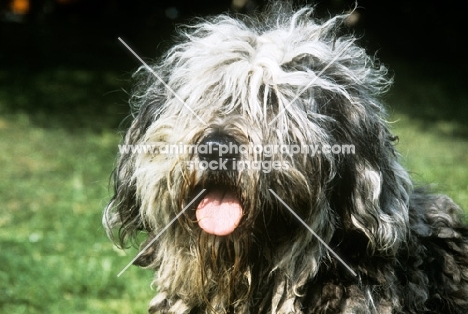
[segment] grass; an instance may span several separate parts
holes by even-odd
[[[64,308],[69,313],[144,313],[152,292],[149,288],[152,273],[133,268],[120,278],[115,276],[132,257],[133,250],[127,255],[113,247],[106,237],[100,222],[102,210],[109,195],[107,188],[109,175],[111,173],[118,136],[113,131],[91,132],[85,130],[75,133],[62,129],[45,129],[32,126],[23,115],[12,122],[2,121],[1,138],[2,154],[0,158],[2,179],[0,183],[0,198],[4,207],[0,215],[0,244],[3,252],[0,256],[0,313],[63,313]]]
[[[118,77],[95,72],[65,71],[59,70],[26,77],[29,83],[43,80],[34,86],[9,81],[0,86],[0,109],[4,114],[0,119],[0,199],[3,206],[0,215],[0,312],[5,313],[92,313],[145,313],[149,301],[154,294],[149,286],[153,272],[131,267],[120,279],[115,276],[135,254],[135,249],[125,253],[117,249],[109,242],[101,225],[102,210],[111,194],[107,187],[115,159],[119,137],[115,129],[116,116],[106,120],[116,107],[94,108],[103,99],[101,91],[119,89]],[[394,132],[400,137],[398,148],[402,155],[402,160],[417,182],[430,184],[435,190],[449,194],[464,208],[468,208],[468,145],[466,137],[453,135],[451,130],[459,129],[458,122],[445,120],[432,123],[430,129],[424,120],[416,119],[403,110],[409,99],[394,92],[389,102],[398,102],[402,107],[392,115]],[[73,108],[65,116],[57,107],[66,102]],[[92,92],[88,100],[83,89],[76,92],[75,85]],[[30,102],[39,101],[37,109],[31,109]],[[425,87],[413,80],[413,86],[418,85],[418,92]],[[39,99],[41,95],[51,95],[49,100]],[[447,97],[442,90],[436,99]],[[13,104],[21,105],[18,111],[13,110]],[[0,72],[0,79],[6,77],[8,73]],[[53,109],[44,109],[46,101]],[[120,102],[115,99],[109,102]]]
[[[421,186],[428,186],[434,193],[443,193],[448,195],[464,209],[468,209],[468,141],[461,138],[455,138],[445,135],[443,130],[449,126],[446,122],[435,123],[433,130],[426,130],[424,122],[412,119],[406,115],[400,114],[393,114],[395,121],[394,131],[399,137],[397,148],[401,155],[401,160],[405,168],[409,170],[415,184]]]

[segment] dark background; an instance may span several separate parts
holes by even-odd
[[[176,24],[189,22],[194,16],[204,16],[233,10],[230,0],[185,0],[174,1],[126,0],[51,0],[29,1],[29,9],[25,15],[16,13],[11,1],[2,0],[0,4],[1,13],[0,32],[0,83],[2,87],[0,114],[27,113],[40,126],[56,126],[70,128],[89,128],[116,127],[129,110],[126,101],[131,84],[129,80],[132,72],[139,66],[138,62],[116,39],[121,36],[146,61],[153,59],[171,45]],[[396,92],[405,93],[406,85],[423,80],[427,85],[436,84],[449,98],[439,102],[432,102],[429,109],[424,103],[424,98],[415,97],[414,106],[391,104],[398,110],[429,122],[442,119],[454,121],[463,125],[468,117],[467,100],[467,18],[467,0],[439,1],[435,0],[383,1],[358,1],[357,11],[359,19],[352,31],[361,36],[360,42],[371,54],[375,53],[394,72],[397,85]],[[324,0],[315,2],[318,17],[325,17],[346,11],[353,7],[355,2],[348,0]],[[266,2],[257,0],[240,9],[241,13],[250,13],[263,7]],[[297,6],[307,1],[293,1]],[[465,130],[457,130],[464,136]]]

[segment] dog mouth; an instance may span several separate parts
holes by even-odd
[[[196,216],[199,227],[207,233],[219,236],[225,236],[231,234],[239,225],[243,215],[243,208],[240,200],[232,189],[220,187],[209,190],[198,204],[196,211]]]

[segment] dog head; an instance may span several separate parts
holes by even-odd
[[[338,29],[347,16],[338,16],[323,22],[314,21],[311,8],[289,13],[274,7],[264,18],[241,20],[224,15],[203,21],[182,31],[182,39],[149,71],[143,66],[136,74],[138,81],[132,100],[136,116],[123,141],[129,150],[121,152],[114,175],[114,195],[105,212],[104,223],[110,231],[117,228],[122,245],[141,231],[148,233],[150,238],[168,225],[180,212],[185,211],[157,240],[144,263],[161,269],[159,276],[169,276],[180,285],[184,279],[164,272],[164,266],[185,262],[201,270],[199,280],[206,289],[207,277],[216,276],[221,282],[226,274],[240,274],[247,294],[256,264],[266,269],[259,277],[279,269],[297,279],[296,287],[315,274],[326,251],[285,207],[281,200],[296,212],[298,216],[326,242],[341,242],[352,235],[358,235],[363,250],[393,255],[406,236],[408,219],[407,205],[410,182],[407,174],[398,163],[392,136],[385,123],[385,112],[378,97],[392,84],[386,69],[357,45],[353,36],[338,36]],[[225,286],[228,290],[237,279],[229,275]],[[310,253],[307,262],[299,258],[305,251]]]

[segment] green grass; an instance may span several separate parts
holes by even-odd
[[[109,196],[108,179],[112,170],[118,137],[114,131],[92,132],[83,130],[73,133],[63,129],[48,129],[32,127],[24,116],[16,116],[8,120],[1,120],[0,139],[1,154],[0,159],[1,168],[0,195],[3,206],[0,217],[0,313],[94,313],[144,313],[149,299],[153,293],[149,286],[153,273],[133,267],[120,278],[115,276],[131,259],[134,250],[127,255],[113,247],[105,235],[101,222],[102,210]]]
[[[153,276],[152,272],[132,267],[117,279],[117,274],[135,254],[135,249],[125,253],[115,248],[107,238],[101,223],[102,210],[110,196],[109,179],[115,160],[119,138],[113,123],[102,119],[115,110],[115,106],[105,107],[98,110],[94,108],[100,101],[101,90],[115,90],[120,82],[103,83],[97,74],[71,71],[67,74],[60,70],[46,74],[41,73],[36,77],[27,77],[30,82],[42,79],[48,82],[25,87],[21,83],[8,82],[0,87],[0,112],[6,113],[0,119],[0,200],[3,207],[0,212],[0,313],[145,313],[149,301],[154,294],[149,285]],[[468,209],[468,143],[463,136],[453,136],[451,130],[460,128],[456,121],[435,121],[428,129],[426,121],[412,118],[402,109],[391,116],[393,129],[400,139],[398,146],[403,162],[411,172],[416,182],[429,184],[436,191],[450,194],[463,208]],[[52,96],[49,106],[58,107],[64,101],[72,104],[72,114],[61,120],[61,109],[48,109],[44,104],[49,101],[40,98],[41,93]],[[396,92],[389,101],[405,105],[406,98]],[[72,89],[79,82],[80,87],[93,91],[89,103],[85,92]],[[32,110],[30,103],[37,100],[38,109]],[[19,113],[11,114],[16,105],[21,106]],[[442,89],[438,98],[446,97]],[[0,79],[7,77],[0,72]],[[52,119],[47,127],[49,115]],[[418,86],[417,93],[424,87]],[[67,127],[70,122],[74,127]]]
[[[401,160],[405,168],[409,170],[413,180],[417,186],[428,186],[433,192],[447,194],[459,204],[464,210],[468,209],[468,142],[466,139],[453,137],[446,135],[447,128],[451,129],[453,126],[446,122],[434,123],[432,129],[428,130],[421,121],[408,118],[408,116],[401,114],[393,114],[395,121],[393,130],[395,134],[399,136],[399,140],[397,148],[401,155]]]

